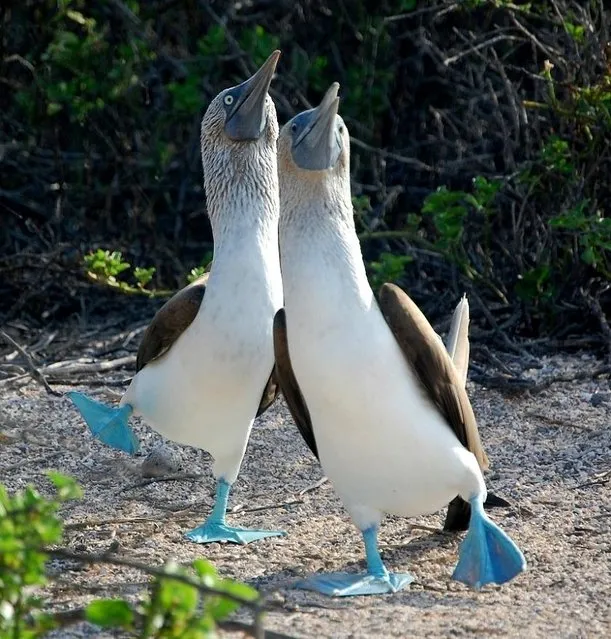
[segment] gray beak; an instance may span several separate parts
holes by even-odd
[[[262,134],[266,124],[266,98],[280,55],[280,50],[275,50],[266,61],[252,77],[238,86],[232,91],[235,101],[226,118],[225,131],[229,138],[239,141],[257,140]]]
[[[293,144],[292,153],[295,163],[301,168],[307,170],[326,170],[335,166],[341,151],[341,143],[336,130],[336,117],[338,112],[339,100],[338,96],[339,84],[335,81],[329,88],[318,107],[302,114],[302,117],[306,119],[306,126]]]

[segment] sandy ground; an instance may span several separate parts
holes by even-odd
[[[380,543],[385,562],[390,570],[412,572],[417,580],[408,590],[392,595],[338,600],[291,588],[298,578],[319,570],[358,570],[364,567],[361,539],[329,483],[299,495],[322,479],[321,469],[301,440],[282,401],[256,422],[239,479],[230,502],[235,511],[230,518],[235,524],[285,529],[289,535],[241,547],[215,544],[199,546],[184,540],[181,533],[203,520],[212,505],[213,489],[209,456],[193,449],[176,447],[184,473],[203,473],[202,479],[142,484],[141,457],[129,458],[94,441],[67,398],[54,398],[34,383],[17,388],[0,387],[0,433],[16,440],[0,442],[0,479],[12,491],[31,483],[49,495],[44,470],[53,468],[75,476],[85,489],[84,500],[66,505],[63,512],[67,527],[65,545],[72,550],[98,552],[114,547],[119,554],[154,564],[170,557],[185,562],[201,556],[209,558],[222,574],[245,580],[271,596],[273,609],[267,616],[266,627],[293,637],[339,638],[392,637],[611,637],[611,395],[608,377],[597,380],[556,384],[536,395],[507,396],[470,383],[470,392],[492,467],[487,479],[489,488],[513,501],[514,508],[494,511],[491,516],[522,546],[529,570],[510,584],[474,592],[450,580],[460,537],[441,533],[442,513],[414,520],[387,517],[381,528]],[[81,605],[93,597],[119,595],[137,598],[146,580],[136,571],[104,565],[89,567],[54,561],[50,567],[54,578],[46,593],[52,606],[63,609]],[[526,374],[540,377],[597,367],[590,355],[550,358]],[[52,637],[109,637],[98,629],[82,624]],[[162,440],[145,425],[135,422],[145,455]],[[82,388],[99,397],[115,402],[113,390]]]

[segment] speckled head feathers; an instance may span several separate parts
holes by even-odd
[[[207,110],[202,122],[202,136],[204,131],[221,129],[224,136],[229,140],[236,142],[256,141],[263,135],[269,118],[269,101],[268,90],[274,75],[277,63],[281,52],[276,49],[253,76],[239,85],[223,90],[212,101]]]
[[[257,189],[256,177],[269,188],[273,188],[276,181],[276,145],[279,129],[275,107],[268,91],[281,51],[274,51],[254,75],[243,83],[220,92],[211,102],[202,120],[201,127],[201,148],[205,190],[207,195],[209,213],[213,213],[221,199],[226,198],[238,184],[246,184],[250,190]]]

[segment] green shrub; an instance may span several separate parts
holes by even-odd
[[[161,570],[119,557],[76,554],[60,549],[49,549],[62,541],[63,527],[57,511],[65,500],[80,498],[82,492],[73,479],[50,471],[48,475],[56,489],[55,499],[45,499],[31,486],[11,496],[0,483],[0,637],[34,639],[67,623],[84,620],[106,628],[122,628],[134,637],[168,639],[203,639],[215,636],[218,625],[242,605],[250,607],[259,619],[260,613],[259,595],[252,587],[220,577],[212,565],[203,559],[196,559],[188,568],[169,561]],[[135,567],[154,576],[149,593],[136,605],[122,599],[95,599],[84,608],[62,613],[44,612],[48,605],[45,599],[35,594],[35,590],[48,583],[44,566],[50,557],[78,559],[91,563],[102,561]]]
[[[23,289],[32,289],[22,309],[40,317],[49,304],[44,292],[65,274],[65,254],[50,247],[64,242],[86,255],[95,246],[120,247],[127,262],[142,265],[119,274],[90,272],[118,290],[147,295],[160,289],[164,295],[184,284],[184,274],[211,249],[210,228],[206,221],[199,157],[199,121],[205,106],[220,89],[242,81],[276,46],[283,52],[272,91],[281,123],[319,98],[333,80],[341,83],[341,111],[354,139],[351,151],[357,227],[374,285],[386,277],[395,278],[433,311],[432,320],[449,314],[454,300],[466,289],[501,318],[518,315],[512,329],[530,335],[596,328],[587,297],[610,305],[608,208],[611,195],[608,149],[611,141],[611,77],[607,42],[610,12],[603,3],[472,1],[357,0],[351,3],[268,3],[264,9],[244,2],[226,13],[213,3],[173,2],[85,2],[81,0],[26,0],[10,10],[9,28],[2,31],[0,65],[0,109],[3,170],[0,203],[8,212],[0,228],[0,242],[7,254],[0,314]],[[41,271],[23,255],[46,254],[56,267]],[[74,311],[68,295],[53,306],[58,315]]]

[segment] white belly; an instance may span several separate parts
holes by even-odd
[[[134,378],[122,401],[133,406],[135,414],[141,415],[148,424],[168,439],[208,451],[215,459],[214,474],[231,482],[235,481],[262,394],[270,376],[274,363],[272,329],[274,312],[279,308],[282,298],[280,277],[262,287],[243,282],[249,271],[238,274],[243,281],[230,288],[225,281],[215,288],[212,276],[200,310],[194,321],[180,336],[165,355],[144,367]]]
[[[363,528],[378,522],[381,513],[414,516],[438,511],[459,493],[468,498],[483,489],[483,480],[475,457],[464,448],[441,416],[424,397],[416,381],[377,306],[347,312],[347,306],[337,303],[309,314],[306,309],[313,307],[304,300],[299,313],[291,314],[287,297],[287,321],[290,355],[295,374],[309,409],[322,465],[357,524]]]

